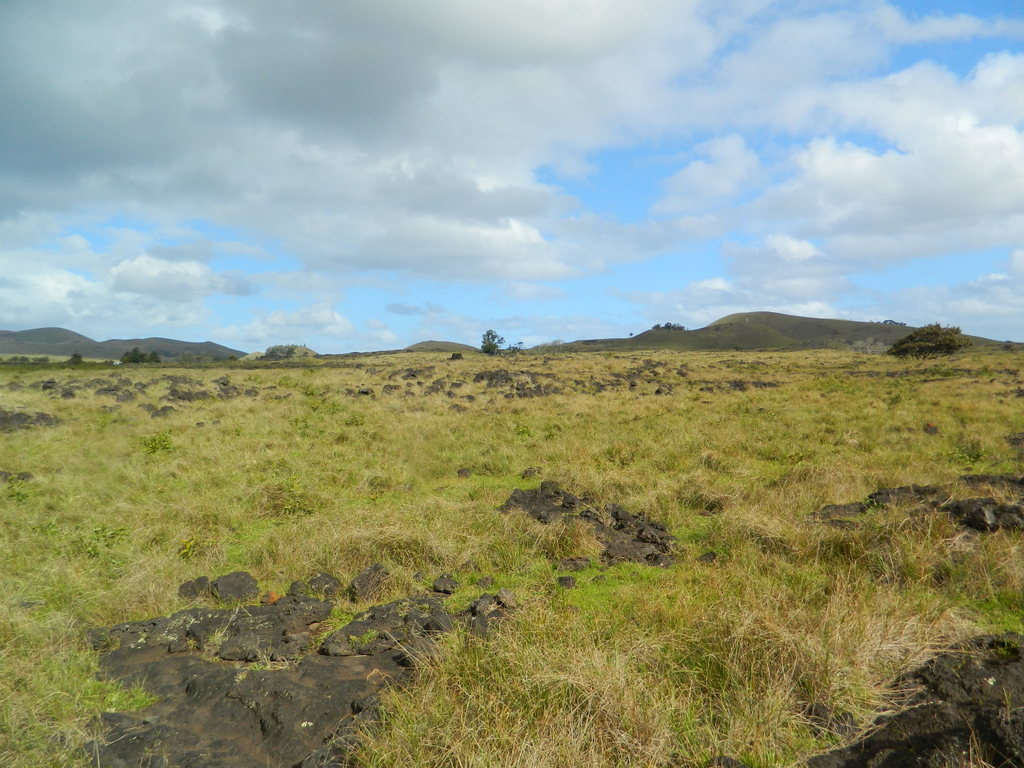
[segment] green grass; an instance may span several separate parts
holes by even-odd
[[[964,472],[1022,472],[1021,463],[1002,436],[1024,430],[1018,397],[1024,355],[977,348],[935,365],[849,352],[644,352],[449,358],[445,352],[415,352],[320,361],[300,368],[238,363],[187,369],[0,367],[0,408],[54,413],[62,424],[0,435],[0,470],[33,472],[32,481],[0,485],[0,763],[16,767],[88,765],[82,751],[98,712],[144,705],[144,694],[94,680],[97,660],[84,641],[87,628],[164,614],[185,607],[176,590],[184,579],[245,569],[277,593],[320,569],[347,580],[375,561],[393,574],[382,601],[424,589],[440,573],[452,573],[462,586],[449,603],[461,608],[478,595],[477,577],[515,591],[522,605],[487,642],[458,632],[409,688],[386,695],[384,725],[365,739],[362,758],[370,766],[660,766],[672,759],[693,767],[724,751],[761,767],[789,765],[837,742],[811,728],[803,712],[810,703],[853,714],[865,726],[887,701],[886,683],[945,643],[979,632],[1019,628],[1024,561],[1019,534],[971,535],[940,515],[920,516],[905,508],[870,510],[856,530],[835,530],[807,520],[820,505],[860,500],[880,486],[953,482]],[[679,540],[679,562],[668,570],[625,565],[579,572],[574,590],[556,588],[553,561],[565,556],[597,557],[597,546],[584,527],[542,526],[521,513],[496,511],[514,487],[534,487],[543,478],[602,503],[616,502],[666,523]],[[194,377],[207,388],[221,375],[257,396],[175,403],[176,413],[154,420],[139,404],[165,405],[167,374]],[[152,383],[135,402],[117,403],[85,386],[71,399],[52,398],[33,383],[96,377]],[[529,374],[550,374],[559,394],[520,400],[472,379],[498,367],[531,385]],[[327,625],[335,628],[366,606],[342,601]],[[735,380],[779,382],[776,388],[729,390]],[[519,478],[531,466],[543,467],[542,478]],[[696,562],[709,549],[720,555],[712,565]],[[438,378],[446,381],[443,393],[424,394]],[[348,395],[368,386],[375,396]],[[408,368],[432,371],[409,379]]]

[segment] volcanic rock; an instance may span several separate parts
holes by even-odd
[[[538,489],[531,491],[515,489],[499,510],[505,512],[520,508],[537,521],[546,524],[579,520],[590,525],[603,548],[602,559],[608,564],[625,561],[639,562],[662,567],[672,564],[672,552],[676,541],[662,524],[631,513],[618,504],[608,504],[601,512],[589,504],[587,500],[562,491],[558,483],[544,480]]]
[[[351,599],[358,601],[368,601],[379,597],[390,575],[386,569],[379,563],[374,563],[358,574],[350,584],[349,591]]]
[[[227,602],[255,599],[259,594],[258,582],[248,573],[241,570],[219,577],[212,582],[212,593],[221,600]]]
[[[913,673],[902,683],[916,689],[908,703],[893,715],[879,718],[872,732],[851,745],[811,759],[807,768],[901,768],[905,766],[931,767],[966,764],[966,756],[971,755],[975,764],[984,764],[999,768],[1018,768],[1024,764],[1024,666],[1021,662],[1022,635],[1009,634],[976,638],[963,648],[941,654]]]

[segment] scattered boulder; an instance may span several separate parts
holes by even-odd
[[[0,431],[8,431],[39,426],[55,426],[61,422],[55,415],[40,412],[30,413],[15,411],[7,411],[0,408]]]
[[[719,557],[716,551],[707,551],[696,558],[697,562],[704,564],[711,564],[716,562]]]
[[[541,523],[548,524],[577,520],[589,523],[603,548],[602,558],[606,564],[629,561],[665,567],[673,562],[672,553],[676,541],[662,524],[652,521],[641,515],[634,515],[617,504],[607,504],[602,512],[597,510],[587,500],[562,491],[558,483],[544,480],[538,489],[531,491],[516,489],[499,509],[504,512],[519,508]]]
[[[460,478],[467,478],[471,476],[471,469],[464,467],[458,469],[456,474]]]
[[[576,587],[576,577],[567,575],[557,577],[556,582],[559,587],[563,589],[572,589]]]
[[[906,766],[935,766],[961,764],[969,754],[978,763],[1000,768],[1015,768],[1024,764],[1024,666],[1021,662],[1022,635],[1008,634],[976,638],[964,647],[940,654],[901,682],[905,688],[916,689],[907,704],[894,714],[880,717],[869,734],[850,745],[810,759],[808,768],[878,768]]]
[[[379,563],[374,563],[358,574],[351,583],[349,589],[349,595],[353,601],[368,601],[378,598],[382,592],[390,576],[389,572]]]
[[[521,479],[527,479],[539,476],[542,471],[541,467],[533,466],[535,467],[529,467],[523,470],[521,474]]]
[[[336,577],[331,574],[323,572],[318,572],[309,578],[306,583],[310,591],[317,595],[329,600],[334,598],[340,593],[342,586],[342,582]]]
[[[229,602],[249,600],[257,598],[259,594],[258,583],[252,575],[243,571],[237,571],[217,578],[211,584],[213,595],[222,601]]]
[[[452,578],[449,573],[435,579],[432,585],[432,590],[435,592],[449,595],[454,593],[459,588],[460,584]]]
[[[213,397],[212,393],[203,389],[187,389],[171,385],[169,389],[166,399],[174,401],[189,402],[209,399]]]
[[[1000,530],[1024,530],[1024,506],[1017,504],[998,503],[992,498],[975,498],[946,503],[941,508],[949,513],[963,526],[985,532]]]
[[[181,584],[178,589],[178,596],[187,599],[205,597],[212,594],[212,585],[209,578],[205,576],[200,576],[198,578],[186,581]]]
[[[26,472],[12,472],[0,470],[0,483],[15,481],[13,482],[25,482],[31,480],[33,477],[32,473]]]
[[[1002,530],[1024,530],[1024,478],[1010,475],[993,475],[969,474],[961,477],[960,482],[973,488],[988,488],[1023,495],[1015,503],[1001,502],[992,497],[980,497],[956,500],[949,500],[955,490],[953,486],[911,485],[880,489],[870,494],[867,502],[826,505],[810,517],[823,523],[838,528],[855,528],[858,524],[849,518],[862,515],[876,507],[898,504],[917,504],[919,509],[945,512],[964,527],[983,532]]]

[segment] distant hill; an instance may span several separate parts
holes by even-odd
[[[568,351],[669,349],[682,351],[841,348],[860,349],[866,351],[883,351],[916,328],[890,323],[811,318],[770,312],[751,312],[728,315],[703,328],[693,330],[651,329],[630,338],[585,340],[561,344],[559,349]],[[988,345],[1000,343],[989,339],[970,336],[976,345]]]
[[[479,348],[464,344],[455,342],[428,340],[405,347],[403,351],[418,352],[480,352]]]
[[[0,355],[45,355],[55,357],[68,357],[76,353],[85,358],[118,359],[125,353],[136,347],[146,353],[155,351],[163,359],[174,359],[186,354],[209,359],[225,359],[230,356],[241,357],[246,353],[210,341],[192,342],[156,337],[133,339],[113,339],[105,341],[97,341],[78,333],[61,328],[48,327],[21,331],[0,331]]]

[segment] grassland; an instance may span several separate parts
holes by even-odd
[[[83,639],[87,628],[164,614],[187,606],[175,589],[186,578],[248,569],[266,589],[285,590],[291,581],[323,569],[348,580],[373,561],[393,573],[388,597],[404,597],[445,571],[467,584],[484,574],[516,592],[522,607],[486,642],[457,632],[411,686],[385,695],[383,724],[362,743],[367,766],[700,766],[714,754],[732,754],[758,767],[791,765],[840,741],[810,713],[848,713],[863,727],[892,700],[885,684],[945,644],[986,630],[1023,629],[1024,559],[1018,533],[970,534],[940,514],[916,515],[904,508],[874,510],[857,529],[833,529],[810,518],[822,504],[858,501],[877,488],[912,483],[955,483],[964,472],[1021,473],[1021,460],[1003,436],[1024,430],[1021,352],[977,348],[935,364],[840,352],[575,354],[450,360],[440,353],[417,352],[287,368],[238,363],[215,368],[0,367],[0,409],[53,413],[61,424],[0,433],[0,470],[32,472],[33,479],[0,484],[0,762],[16,768],[88,765],[81,750],[100,711],[141,706],[146,696],[93,678],[98,661]],[[574,591],[555,588],[552,558],[597,553],[585,530],[539,525],[524,515],[495,511],[513,488],[535,485],[542,478],[666,523],[679,540],[679,560],[667,570],[626,564],[583,572]],[[177,410],[160,419],[138,406],[164,406],[172,388],[232,394],[172,403]],[[134,401],[96,394],[94,378],[126,380]],[[499,367],[511,375],[495,387],[474,376]],[[480,591],[465,587],[450,598],[462,606]],[[530,465],[543,467],[539,479],[519,478]],[[338,605],[338,622],[362,606]],[[53,396],[78,381],[73,398]],[[719,554],[714,563],[697,562],[707,550]]]

